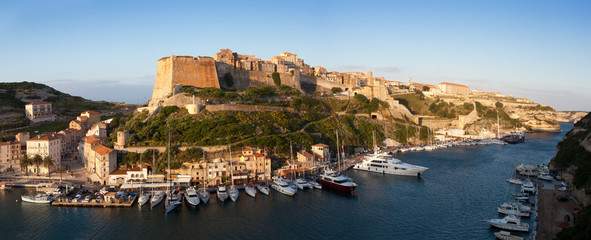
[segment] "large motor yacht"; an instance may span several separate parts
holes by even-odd
[[[323,187],[327,187],[331,189],[343,192],[353,193],[357,185],[357,184],[353,182],[351,178],[348,177],[334,171],[329,170],[320,174],[319,178],[317,178],[317,182],[321,184]]]
[[[386,153],[376,153],[366,157],[360,162],[356,164],[353,168],[358,170],[362,170],[386,174],[400,175],[411,176],[419,176],[429,168],[405,163],[404,164],[401,160],[397,159]]]

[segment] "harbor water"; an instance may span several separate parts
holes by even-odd
[[[273,190],[271,196],[257,195],[255,200],[241,191],[238,202],[219,203],[213,193],[209,203],[195,208],[185,205],[166,215],[162,204],[154,209],[133,207],[129,208],[76,208],[24,203],[19,200],[21,195],[35,190],[16,189],[0,191],[0,239],[153,239],[157,238],[190,239],[196,238],[205,239],[494,239],[493,231],[500,231],[492,228],[483,220],[504,217],[496,213],[496,207],[511,198],[512,189],[505,180],[510,177],[513,165],[522,163],[535,165],[548,163],[555,153],[555,147],[567,131],[572,128],[572,124],[560,124],[564,133],[536,133],[526,134],[526,143],[510,145],[459,146],[431,151],[399,153],[395,156],[405,162],[428,167],[428,171],[420,178],[385,175],[354,170],[346,172],[358,185],[355,194],[350,196],[327,190],[313,190],[298,191],[295,197],[284,196]],[[533,229],[533,219],[525,219]]]

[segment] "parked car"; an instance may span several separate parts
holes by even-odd
[[[562,191],[566,191],[566,187],[561,187],[557,190]]]
[[[569,201],[568,198],[565,197],[561,195],[558,195],[557,198],[559,202],[567,202]]]

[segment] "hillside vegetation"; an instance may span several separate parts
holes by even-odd
[[[556,239],[587,239],[591,234],[591,209],[590,205],[591,193],[591,151],[588,150],[591,149],[591,114],[588,114],[575,124],[573,129],[567,133],[563,140],[557,146],[557,155],[552,159],[551,164],[554,168],[558,168],[562,169],[566,179],[572,179],[571,186],[574,186],[573,195],[586,205],[582,212],[576,218],[574,227],[564,229],[558,234]]]

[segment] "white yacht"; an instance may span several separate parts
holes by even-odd
[[[508,215],[511,214],[515,214],[516,216],[523,217],[530,217],[531,212],[531,208],[520,203],[508,202],[504,203],[500,206],[497,209],[499,213]]]
[[[39,194],[35,195],[22,195],[21,198],[23,202],[35,203],[44,204],[50,204],[54,199],[49,195],[42,194]]]
[[[295,181],[295,185],[296,185],[298,189],[303,190],[306,188],[311,188],[310,184],[306,181],[300,178],[297,178]]]
[[[185,192],[185,198],[186,202],[192,206],[196,206],[200,203],[200,199],[194,187],[189,187]]]
[[[506,180],[508,181],[506,182],[512,183],[510,184],[521,185],[525,183],[523,180],[516,178],[511,178]]]
[[[171,194],[171,195],[168,196],[165,202],[166,213],[168,213],[172,211],[182,204],[181,199],[177,196]]]
[[[313,179],[309,179],[311,180],[308,180],[308,184],[309,184],[311,188],[320,189],[322,189],[322,185],[317,182]]]
[[[157,191],[152,197],[150,201],[151,201],[151,206],[152,208],[156,206],[161,203],[165,196],[165,193],[162,191]]]
[[[141,207],[144,205],[149,201],[150,201],[151,195],[149,192],[141,192],[138,201],[138,206]]]
[[[384,153],[376,153],[366,157],[360,162],[356,164],[353,168],[359,170],[363,170],[373,172],[388,174],[400,175],[411,176],[419,176],[429,168],[420,166],[404,163],[388,154]]]
[[[288,182],[284,179],[280,177],[279,177],[274,180],[272,185],[271,186],[271,187],[279,192],[284,194],[287,195],[292,196],[296,194],[296,191],[292,188],[291,187]]]
[[[217,190],[217,197],[219,201],[224,202],[228,199],[228,194],[225,186],[219,186]]]
[[[519,217],[514,215],[515,214],[511,214],[501,219],[494,219],[486,220],[490,225],[498,228],[506,230],[519,231],[529,232],[529,225],[526,223],[521,223],[521,221]]]
[[[269,195],[270,190],[266,183],[261,183],[255,188],[257,189],[262,193],[266,195]]]
[[[245,187],[245,192],[250,196],[254,198],[256,197],[256,192],[257,192],[255,188],[252,184],[246,184]]]
[[[229,188],[228,194],[230,199],[234,202],[236,202],[237,201],[239,196],[239,192],[235,185],[231,185]]]
[[[533,183],[529,180],[525,182],[521,187],[521,191],[524,192],[534,193],[535,191],[535,187]]]

